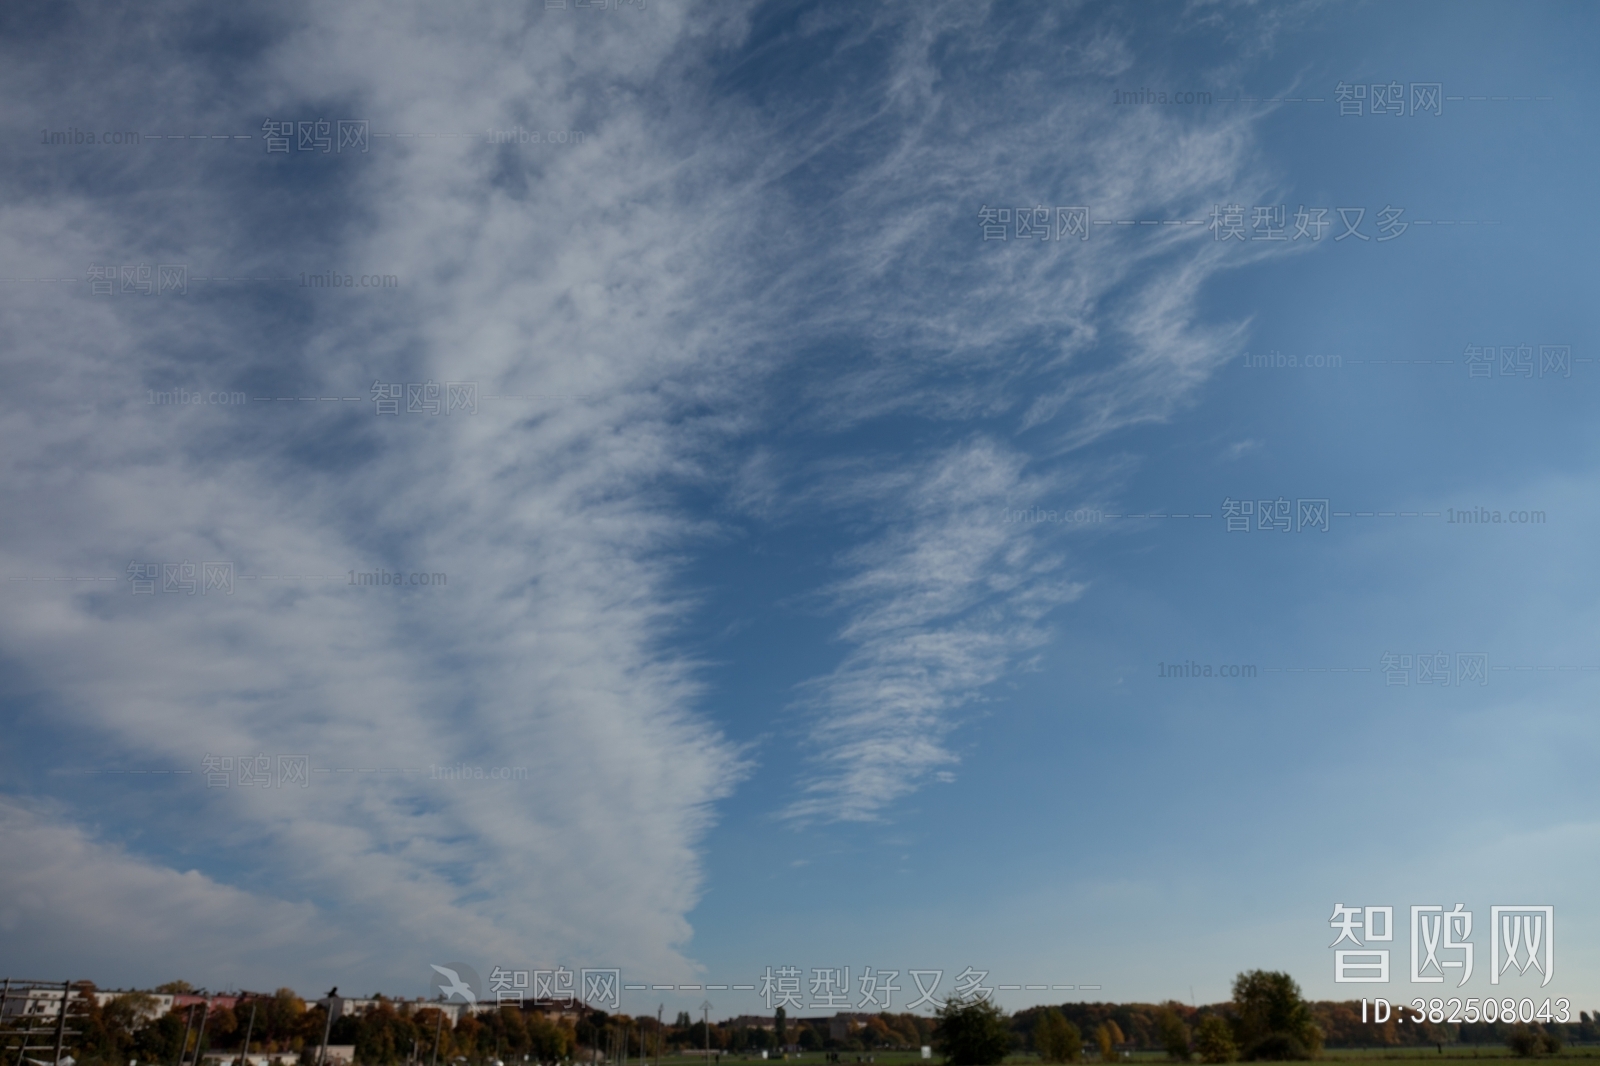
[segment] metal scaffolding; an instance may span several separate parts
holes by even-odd
[[[75,993],[71,981],[54,982],[5,978],[0,981],[0,1066],[25,1066],[30,1063],[46,1066],[60,1066],[70,1037],[81,1035],[81,1030],[70,1028],[69,1021],[74,1011],[87,1012],[88,1002],[86,996]],[[36,1009],[41,999],[30,993],[58,990],[60,997],[49,1024],[42,1024],[48,1017]],[[24,1003],[24,1009],[8,1015],[7,1007],[18,1001]]]

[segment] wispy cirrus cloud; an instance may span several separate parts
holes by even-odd
[[[823,227],[787,277],[812,336],[836,338],[843,352],[809,379],[798,421],[820,434],[850,435],[853,466],[894,472],[858,481],[832,466],[794,474],[801,492],[863,515],[835,591],[844,653],[837,669],[808,683],[801,705],[810,715],[809,743],[820,751],[786,814],[798,820],[871,819],[957,759],[948,739],[982,691],[1049,641],[1046,613],[1078,596],[1085,580],[1064,555],[999,522],[1002,509],[1030,507],[1065,477],[1062,458],[1140,423],[1165,420],[1234,352],[1243,324],[1206,325],[1198,309],[1207,279],[1252,259],[1255,253],[1222,248],[1198,227],[1092,227],[1088,241],[983,238],[979,209],[1020,210],[1084,205],[1095,219],[1204,217],[1212,202],[1236,200],[1265,183],[1254,160],[1250,117],[1183,117],[1113,107],[1103,90],[1106,71],[1124,69],[1130,47],[1116,22],[1087,11],[1018,14],[989,5],[925,4],[864,14],[848,31],[828,22],[814,29],[833,38],[818,67],[852,88],[848,95],[804,99],[827,136],[791,153],[785,173]],[[929,428],[932,454],[903,444],[897,429],[908,422]],[[861,484],[873,485],[871,504],[861,503]],[[768,484],[778,463],[762,458]]]
[[[1048,611],[1079,596],[1083,587],[1062,574],[1063,560],[1009,529],[1000,516],[1016,497],[1030,498],[1039,491],[1021,472],[1025,457],[988,441],[975,441],[929,459],[917,469],[890,476],[864,478],[854,491],[887,503],[882,534],[850,551],[844,565],[851,572],[830,591],[849,619],[839,638],[851,647],[835,671],[810,683],[802,706],[815,717],[810,739],[822,750],[800,796],[784,813],[793,820],[881,818],[883,808],[958,760],[945,741],[957,724],[956,712],[978,700],[983,689],[1048,639],[1042,620]]]

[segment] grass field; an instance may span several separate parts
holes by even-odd
[[[1517,1060],[1507,1047],[1496,1045],[1446,1045],[1442,1053],[1433,1045],[1422,1046],[1377,1048],[1331,1048],[1322,1050],[1319,1061],[1345,1061],[1352,1062],[1424,1059],[1429,1062],[1441,1063],[1490,1059]],[[879,1051],[860,1055],[860,1062],[865,1066],[870,1056],[873,1066],[911,1066],[925,1062],[917,1051]],[[1555,1059],[1600,1058],[1600,1046],[1566,1047],[1556,1056],[1538,1056],[1528,1062]],[[1161,1051],[1129,1053],[1121,1061],[1150,1066],[1170,1061]],[[787,1063],[828,1066],[824,1052],[790,1054]],[[1006,1066],[1041,1066],[1039,1058],[1032,1054],[1019,1054],[1006,1057]],[[724,1063],[760,1063],[759,1057],[723,1055]],[[840,1052],[840,1066],[856,1066],[858,1052]],[[936,1053],[929,1062],[934,1066],[941,1066],[942,1058]],[[1098,1066],[1098,1055],[1086,1059],[1092,1066]],[[784,1059],[774,1056],[767,1063],[783,1063]]]

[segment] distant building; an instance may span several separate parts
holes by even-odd
[[[775,1016],[740,1015],[732,1019],[726,1024],[734,1028],[775,1030]]]
[[[419,997],[413,1000],[379,997],[363,998],[335,995],[314,1001],[316,1005],[331,1012],[334,1018],[359,1016],[376,1009],[383,1003],[387,1003],[396,1012],[409,1015],[423,1009],[438,1010],[445,1014],[453,1027],[466,1012],[479,1013],[495,1009],[495,1004],[482,1002],[472,1005],[459,1001],[430,1000]]]
[[[301,1053],[292,1051],[282,1051],[270,1053],[254,1053],[244,1056],[244,1066],[285,1066],[293,1066],[300,1061]],[[210,1051],[202,1055],[202,1062],[216,1066],[231,1066],[238,1063],[241,1057],[237,1051]],[[315,1051],[314,1047],[311,1053],[314,1057]]]
[[[103,1009],[113,1001],[124,995],[140,995],[146,997],[151,1003],[138,1012],[137,1018],[146,1023],[157,1020],[172,1009],[175,997],[171,994],[144,992],[133,990],[122,991],[112,990],[94,992],[97,1005]]]
[[[316,1005],[321,1006],[335,1018],[358,1016],[376,1008],[381,1001],[379,998],[358,998],[334,995],[314,1001]]]
[[[876,1015],[871,1013],[853,1012],[839,1012],[832,1016],[795,1018],[790,1020],[791,1025],[803,1022],[820,1033],[825,1031],[830,1039],[843,1041],[849,1037],[851,1024],[863,1025]]]
[[[393,1001],[394,1008],[402,1014],[411,1015],[422,1009],[430,1009],[442,1011],[450,1020],[452,1025],[457,1021],[461,1010],[465,1005],[460,1003],[449,1003],[438,1000],[431,1000],[420,997],[413,1000],[400,999]]]
[[[441,1011],[448,1019],[452,1027],[457,1024],[464,1015],[469,1012],[469,1005],[461,1001],[427,1000],[419,998],[411,1001],[396,1001],[396,1007],[404,1013],[413,1014],[424,1009]]]
[[[60,1012],[63,995],[63,988],[25,987],[12,986],[5,994],[4,1003],[0,1005],[0,1022],[8,1022],[15,1019],[40,1020],[54,1020]],[[71,989],[71,998],[76,1001],[83,995],[79,989]]]
[[[245,995],[241,993],[213,994],[200,992],[198,993],[178,993],[171,996],[171,1009],[181,1009],[191,1006],[203,1007],[208,1004],[213,1009],[233,1009]]]
[[[170,994],[133,990],[96,990],[91,993],[97,1006],[103,1008],[124,995],[142,995],[150,1002],[139,1011],[139,1017],[147,1022],[156,1020],[172,1010],[210,1005],[211,1009],[234,1008],[247,996],[242,993],[219,994],[191,993]],[[50,1019],[57,1016],[62,998],[62,988],[13,987],[6,992],[0,1007],[0,1022],[15,1018]],[[84,995],[84,989],[73,988],[70,997],[75,1001]]]
[[[528,1012],[541,1014],[546,1020],[558,1023],[569,1023],[574,1024],[586,1013],[590,1012],[591,1008],[580,1000],[574,999],[534,999],[524,1000],[520,1005],[521,1009]],[[511,1003],[501,1005],[519,1005]]]

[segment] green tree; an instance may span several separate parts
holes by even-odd
[[[157,1003],[153,997],[144,993],[135,992],[117,996],[101,1008],[92,998],[88,1000],[89,1012],[82,1042],[85,1052],[77,1057],[83,1060],[95,1060],[120,1063],[131,1055],[141,1030],[145,1029]]]
[[[1233,1062],[1238,1056],[1238,1048],[1229,1025],[1221,1016],[1210,1014],[1200,1020],[1195,1036],[1196,1049],[1203,1063],[1214,1064]]]
[[[1560,1039],[1537,1026],[1531,1027],[1524,1024],[1517,1024],[1511,1030],[1506,1039],[1507,1046],[1515,1054],[1521,1057],[1530,1057],[1542,1054],[1558,1054],[1563,1046]]]
[[[129,1056],[143,1062],[169,1063],[177,1060],[183,1039],[185,1020],[181,1011],[172,1011],[138,1030],[134,1036]]]
[[[780,1005],[775,1011],[775,1027],[774,1032],[776,1045],[780,1051],[788,1046],[787,1034],[787,1020],[786,1009]]]
[[[1033,1031],[1034,1046],[1045,1063],[1064,1063],[1081,1061],[1082,1052],[1082,1033],[1076,1025],[1065,1018],[1059,1010],[1052,1008],[1041,1013]]]
[[[992,1066],[1001,1062],[1011,1047],[1011,1034],[1006,1013],[996,1005],[983,998],[954,996],[937,1011],[935,1037],[946,1060],[953,1066]]]
[[[1169,1007],[1161,1011],[1157,1020],[1158,1030],[1163,1048],[1171,1059],[1186,1062],[1190,1059],[1189,1033],[1178,1013]]]
[[[377,1007],[361,1015],[351,1040],[354,1045],[357,1059],[366,1066],[395,1066],[410,1059],[414,1047],[420,1046],[420,1036],[416,1017],[399,1014],[388,1000],[380,998]],[[508,1046],[520,1054],[522,1049],[518,1043]],[[431,1044],[432,1031],[427,1034]],[[495,1018],[495,1023],[501,1023],[501,1019]]]
[[[1298,985],[1287,973],[1255,970],[1239,974],[1233,985],[1233,1000],[1237,1016],[1237,1038],[1246,1060],[1283,1060],[1312,1058],[1320,1049],[1323,1038]]]
[[[553,1061],[570,1057],[575,1050],[575,1038],[572,1029],[560,1025],[541,1015],[534,1015],[527,1022],[531,1051],[535,1058],[541,1061]]]

